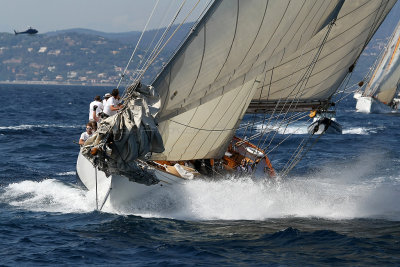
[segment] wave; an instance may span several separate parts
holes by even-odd
[[[385,159],[378,160],[379,156],[366,153],[368,155],[342,166],[327,166],[317,173],[303,177],[291,177],[284,179],[256,179],[249,177],[228,177],[224,179],[211,181],[201,180],[195,180],[154,191],[137,201],[121,207],[112,207],[108,202],[102,211],[123,215],[132,214],[144,217],[158,217],[189,220],[264,220],[272,218],[299,217],[317,217],[336,220],[359,218],[382,218],[396,221],[400,220],[400,207],[398,203],[398,193],[400,189],[400,177],[396,175],[390,175],[382,176],[376,173],[377,166]],[[42,181],[25,181],[10,184],[2,189],[0,196],[0,201],[19,208],[37,211],[68,213],[85,213],[94,211],[96,204],[95,192],[84,190],[71,184],[66,184],[54,179],[47,179]],[[99,196],[104,196],[109,185],[99,185]],[[66,172],[69,176],[74,172]]]
[[[353,128],[343,129],[342,132],[342,134],[346,134],[359,135],[369,135],[371,129],[363,127],[355,127]]]
[[[394,220],[400,220],[400,208],[397,203],[400,179],[396,178],[397,184],[385,184],[385,178],[374,179],[367,183],[340,183],[333,179],[313,178],[299,178],[283,181],[256,181],[248,177],[244,177],[240,179],[234,178],[217,181],[191,181],[183,185],[150,194],[136,203],[116,209],[106,204],[104,211],[119,214],[132,214],[147,217],[163,217],[176,219],[207,220],[263,220],[271,218],[300,217],[317,217],[331,219],[376,218],[384,218]],[[1,201],[13,206],[34,211],[69,213],[87,213],[95,210],[95,192],[64,184],[54,179],[48,179],[40,182],[25,181],[8,185],[0,197]]]
[[[267,133],[272,131],[276,131],[280,134],[284,134],[289,135],[291,134],[296,135],[303,135],[308,134],[308,133],[307,129],[308,125],[302,124],[296,124],[289,126],[286,127],[268,126],[261,124],[257,124],[256,127],[257,132],[263,132]],[[368,135],[372,133],[377,133],[377,131],[381,128],[371,127],[343,127],[343,129],[342,134],[359,135]]]
[[[81,213],[93,211],[93,209],[95,202],[91,201],[88,192],[80,188],[65,184],[55,179],[47,179],[37,182],[28,180],[17,183],[10,184],[4,188],[4,192],[0,196],[1,201],[10,205],[24,209],[35,211],[55,212],[66,213]]]
[[[280,134],[294,134],[301,135],[308,134],[307,127],[307,125],[303,124],[294,124],[286,127],[284,126],[279,127],[277,126],[271,126],[263,124],[257,124],[256,127],[256,131],[259,132],[263,132],[267,133],[273,131],[275,131],[279,133]]]
[[[76,175],[76,171],[68,171],[70,172],[66,172],[56,173],[57,176],[63,176]]]
[[[41,124],[35,125],[25,124],[21,124],[23,125],[7,126],[0,126],[0,130],[26,130],[33,129],[52,128],[83,128],[83,126],[81,125],[66,125],[48,124]]]

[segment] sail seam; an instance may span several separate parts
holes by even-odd
[[[319,59],[319,61],[321,61],[332,54],[333,54],[347,45],[352,42],[367,31],[369,30],[367,27],[366,29],[358,34],[358,35],[351,39],[347,42],[331,52],[330,54],[327,54]],[[285,79],[290,76],[294,74],[302,71],[308,68],[308,66],[306,66],[290,74],[272,82],[272,84],[273,84],[280,81]],[[276,66],[274,67],[277,68],[283,66],[288,63],[298,58],[298,57],[292,59],[291,60]],[[285,90],[291,87],[296,84],[297,83],[295,83],[279,90],[278,92]],[[311,77],[315,75],[320,73],[321,71],[325,70],[330,67],[328,66],[320,71],[313,74]],[[352,25],[354,26],[357,25],[367,18],[367,16],[360,21],[356,24]],[[305,54],[311,53],[315,48],[312,50],[308,50]],[[328,42],[334,39],[331,39],[327,41],[327,44]],[[352,28],[348,28],[349,31]],[[359,44],[362,45],[360,44],[365,43],[363,42]],[[335,62],[336,64],[339,60]],[[269,72],[272,68],[268,70]],[[343,33],[347,31],[347,30],[343,32]],[[359,45],[357,45],[357,49],[358,47]]]
[[[292,28],[292,27],[296,21],[301,11],[304,7],[305,3],[305,0],[304,0],[302,5],[299,11],[295,17],[292,21],[290,25],[283,35],[274,49],[271,54],[274,54],[276,50],[280,45],[280,44],[282,41],[286,36]],[[302,22],[297,30],[299,29],[306,19],[306,16],[304,16],[304,18]],[[294,36],[293,35],[289,42],[290,44],[293,40]],[[284,57],[284,52],[283,55],[282,57]]]
[[[235,29],[231,44],[227,55],[224,62],[217,75],[215,79],[214,78],[214,83],[217,80],[230,56],[232,50],[233,44],[234,44],[237,32],[238,23],[239,17],[239,11],[240,13],[239,6],[239,0],[237,0],[237,11],[236,18]]]
[[[245,103],[249,101],[250,93],[254,90],[254,86],[256,81],[255,79],[253,83],[250,91],[249,89],[246,98],[246,100],[242,103]],[[248,107],[245,105],[243,105],[241,112],[239,114],[239,118],[241,117],[242,118],[245,112],[245,109]],[[239,124],[240,124],[241,119],[239,119],[238,119],[236,123],[234,128],[235,130],[237,129]],[[220,138],[221,134],[221,132],[218,137],[215,140],[212,146],[210,147],[214,147],[215,144],[218,139]],[[233,115],[230,120],[224,125],[226,125],[230,124],[233,118]],[[245,79],[243,79],[243,81],[242,88],[239,90],[243,90],[244,84]]]
[[[266,5],[263,16],[261,22],[254,39],[253,39],[252,43],[249,48],[242,60],[240,64],[239,63],[238,68],[242,65],[246,58],[249,53],[253,47],[258,37],[260,32],[265,19],[265,16],[268,9],[269,1],[270,0],[268,0],[266,4]]]
[[[335,40],[345,33],[346,32],[350,30],[352,28],[349,28],[347,29],[331,39],[328,40],[328,42]],[[290,60],[276,66],[275,67],[277,68],[281,66],[299,58],[301,56],[298,56]],[[359,21],[355,24],[353,26],[357,25],[366,19],[372,14],[377,10],[373,11],[365,17]],[[306,52],[305,54],[309,53],[318,48],[316,47],[315,47]],[[279,26],[279,25],[275,28],[274,34]],[[298,71],[302,71],[305,68],[301,69]],[[256,63],[254,62],[252,65],[254,65]],[[321,59],[325,58],[326,57],[322,57]],[[249,69],[253,69],[253,66],[252,67]],[[237,77],[236,79],[240,78],[241,77]],[[270,41],[269,39],[268,44]],[[306,46],[305,48],[307,48]],[[256,68],[255,66],[254,68]],[[308,67],[304,67],[306,68]],[[285,12],[286,14],[286,11]]]

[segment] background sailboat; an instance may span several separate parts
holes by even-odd
[[[356,109],[358,112],[373,113],[385,113],[397,111],[400,102],[399,99],[395,99],[400,89],[400,59],[399,61],[400,53],[400,17],[399,22],[396,27],[384,51],[370,80],[361,96],[358,97],[357,102]]]
[[[390,0],[372,1],[319,1],[315,0],[293,1],[247,1],[214,1],[192,32],[152,84],[156,95],[160,96],[160,111],[151,115],[160,123],[157,128],[163,141],[164,151],[153,151],[148,146],[147,151],[156,153],[139,156],[139,161],[132,160],[132,154],[141,154],[127,141],[113,140],[113,155],[97,166],[101,171],[97,172],[81,154],[78,160],[78,174],[89,190],[94,187],[88,184],[97,177],[105,177],[104,172],[111,174],[111,199],[122,201],[139,197],[153,187],[167,187],[180,179],[157,176],[153,186],[147,186],[137,180],[138,170],[150,171],[149,162],[166,161],[184,161],[223,158],[236,132],[240,128],[243,139],[255,142],[265,156],[275,149],[287,139],[276,142],[277,130],[286,128],[289,124],[308,116],[310,110],[326,111],[332,105],[331,98],[342,82],[352,70],[359,56],[395,2]],[[293,156],[282,169],[281,173],[286,175],[317,140],[311,140],[312,136],[307,136],[293,152]],[[138,91],[139,76],[134,85],[127,88],[125,95],[126,102],[144,98]],[[85,144],[86,150],[83,154],[94,162],[90,152],[95,145],[96,135],[89,143]],[[246,113],[255,115],[251,123],[241,126],[240,122]],[[260,121],[266,126],[256,134],[250,135]],[[128,111],[133,105],[127,105],[121,116],[129,117]],[[114,125],[111,117],[105,124]],[[137,128],[147,123],[143,121]],[[119,166],[111,169],[107,166]]]

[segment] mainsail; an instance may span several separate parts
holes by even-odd
[[[256,113],[272,111],[278,105],[282,108],[288,108],[292,111],[309,110],[328,102],[345,77],[353,67],[361,53],[396,1],[347,0],[344,4],[326,41],[321,49],[321,41],[326,33],[322,30],[296,52],[284,58],[277,64],[270,66],[265,75],[263,83],[259,85],[247,112]],[[315,57],[319,49],[321,50],[319,56]],[[295,102],[291,105],[284,104]]]
[[[278,108],[288,111],[296,111],[325,106],[358,58],[360,54],[394,4],[396,0],[332,0],[328,1],[314,0],[215,0],[188,37],[154,81],[151,87],[143,87],[138,82],[127,89],[124,111],[118,113],[116,119],[108,118],[100,127],[101,131],[85,143],[84,154],[94,162],[96,151],[93,147],[99,144],[104,148],[111,147],[111,156],[104,156],[105,161],[97,165],[107,173],[118,173],[136,181],[144,169],[135,165],[135,159],[179,161],[184,160],[222,158],[245,113],[268,113]]]
[[[328,100],[337,89],[347,73],[349,68],[357,59],[363,49],[395,2],[390,0],[374,1],[363,0],[333,1],[306,0],[300,1],[277,1],[244,0],[240,1],[215,1],[193,32],[157,78],[153,84],[161,97],[162,107],[158,116],[160,123],[159,129],[165,145],[165,152],[153,155],[151,159],[184,160],[222,157],[245,112],[267,113],[278,106],[278,102],[295,100],[316,104]],[[303,80],[308,79],[298,92],[295,87]],[[336,20],[335,25],[330,24],[331,20]]]
[[[400,85],[400,59],[399,61],[400,53],[400,21],[396,27],[380,60],[372,77],[365,90],[364,95],[367,96],[372,96],[376,97],[379,101],[385,104],[390,105],[396,95],[396,93],[399,89]]]

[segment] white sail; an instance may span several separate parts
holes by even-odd
[[[338,17],[329,34],[325,31],[321,31],[301,48],[293,54],[283,58],[279,63],[269,66],[264,79],[257,91],[247,112],[267,112],[277,108],[288,109],[292,111],[307,110],[321,106],[329,100],[360,55],[362,51],[384,19],[396,1],[384,0],[347,0],[340,11]],[[322,42],[326,36],[326,43]],[[285,103],[292,103],[291,106]]]
[[[260,83],[263,79],[267,63],[281,58],[285,55],[293,53],[321,31],[324,31],[330,20],[337,16],[344,1],[330,1],[308,0],[297,1],[283,0],[241,0],[237,1],[215,1],[194,31],[157,78],[153,84],[161,96],[162,106],[159,116],[160,128],[166,151],[160,154],[153,154],[152,159],[184,160],[221,157],[224,152]]]
[[[392,102],[399,88],[400,78],[400,59],[399,61],[400,53],[400,21],[395,29],[393,34],[384,53],[381,58],[377,67],[372,77],[365,90],[364,96],[374,96],[381,102],[388,105]]]

